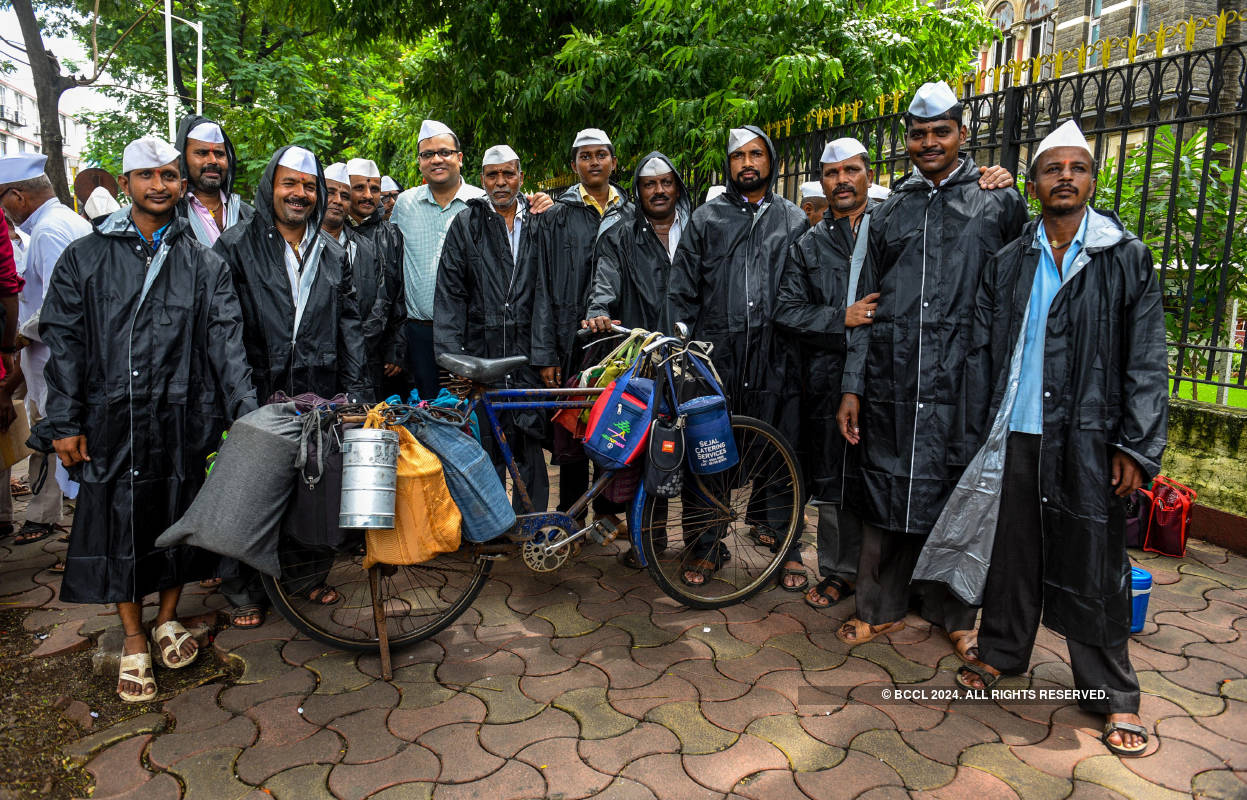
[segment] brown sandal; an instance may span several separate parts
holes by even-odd
[[[976,632],[972,630],[950,631],[948,636],[958,657],[966,664],[981,664],[978,653]]]
[[[876,626],[871,625],[857,618],[852,618],[844,623],[836,632],[837,638],[848,645],[853,646],[871,641],[879,636],[904,629],[905,622],[900,620]],[[848,638],[846,634],[851,631],[854,638]]]

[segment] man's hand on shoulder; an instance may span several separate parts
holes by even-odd
[[[541,214],[553,206],[553,201],[547,193],[543,192],[539,192],[525,196],[529,204],[529,210],[534,214]]]
[[[1012,173],[999,164],[988,167],[980,167],[979,187],[983,189],[1002,189],[1015,186],[1015,179]]]

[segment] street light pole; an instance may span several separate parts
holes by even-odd
[[[171,0],[165,0],[166,69],[167,73],[166,89],[169,121],[170,138],[171,142],[176,136],[176,98],[174,94],[172,36],[172,21],[176,20],[190,26],[195,30],[197,38],[196,83],[196,114],[203,115],[203,21],[191,21],[171,13]]]

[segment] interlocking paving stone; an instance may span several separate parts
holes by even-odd
[[[1103,786],[1131,798],[1137,797],[1149,800],[1179,800],[1190,796],[1187,792],[1176,792],[1147,782],[1128,769],[1117,756],[1106,754],[1085,759],[1079,762],[1074,769],[1075,778]]]
[[[512,760],[507,762],[502,768],[482,780],[465,784],[438,784],[433,793],[434,800],[516,800],[547,797],[545,780],[537,769],[526,763]]]
[[[618,688],[633,688],[651,683],[660,676],[658,671],[638,665],[632,658],[632,649],[621,645],[605,647],[587,654],[582,661],[597,667],[607,676],[610,686]]]
[[[304,719],[299,710],[302,702],[300,698],[287,696],[272,699],[247,710],[245,714],[256,723],[260,730],[257,744],[263,746],[278,746],[298,742],[316,733],[320,728]]]
[[[398,752],[406,744],[389,732],[386,722],[390,708],[371,708],[338,717],[328,724],[328,727],[338,733],[345,742],[346,753],[342,761],[348,764],[370,763],[388,758]]]
[[[273,640],[264,640],[240,646],[227,654],[230,659],[241,661],[244,667],[243,674],[237,679],[236,684],[243,685],[265,682],[290,671],[293,667],[281,658],[281,651],[285,642]]]
[[[1199,722],[1188,717],[1174,717],[1162,719],[1155,723],[1156,737],[1162,740],[1173,738],[1192,744],[1214,754],[1231,769],[1240,770],[1247,770],[1247,746],[1240,741],[1226,737],[1221,726],[1234,728],[1238,737],[1243,739],[1241,720],[1231,721],[1220,715],[1210,719],[1204,719]],[[1213,720],[1217,722],[1217,726],[1207,724]]]
[[[442,703],[454,696],[456,692],[440,685],[436,680],[435,676],[437,665],[429,663],[412,666],[397,672],[392,683],[400,692],[399,709],[413,710],[430,707]]]
[[[1234,574],[1218,568],[1195,564],[1184,564],[1179,567],[1179,573],[1184,576],[1198,576],[1222,584],[1229,589],[1240,590],[1247,589],[1247,577]]]
[[[624,630],[611,626],[604,626],[592,632],[582,636],[556,638],[551,640],[550,645],[555,652],[567,658],[579,660],[591,652],[610,646],[625,645],[630,644],[630,635]]]
[[[900,735],[914,750],[941,763],[956,766],[961,753],[973,745],[997,741],[997,734],[993,730],[977,720],[962,714],[949,713],[944,715],[942,720],[932,728],[919,730],[903,730]]]
[[[474,601],[473,606],[481,616],[481,625],[486,626],[504,625],[524,620],[526,616],[515,611],[507,604],[506,596],[484,590],[481,595]]]
[[[826,743],[843,748],[847,748],[856,734],[865,730],[895,729],[895,723],[878,708],[864,704],[852,703],[829,713],[821,712],[813,716],[800,716],[800,722],[804,730],[815,738]]]
[[[322,643],[310,640],[293,640],[284,643],[281,649],[282,660],[293,666],[302,666],[308,661],[334,651],[334,649]]]
[[[697,783],[687,774],[681,756],[674,754],[657,754],[640,758],[627,765],[619,775],[646,786],[657,798],[685,800],[722,800],[723,793],[711,790]]]
[[[684,753],[683,762],[685,770],[694,781],[713,790],[726,793],[746,776],[765,770],[783,769],[789,764],[783,753],[769,743],[747,734],[741,736],[729,747],[719,752],[704,754]]]
[[[479,723],[454,723],[432,729],[421,736],[417,743],[436,754],[442,767],[438,779],[439,783],[464,783],[478,780],[494,772],[503,766],[504,760],[483,749],[479,743],[478,732],[480,727]]]
[[[804,635],[805,628],[799,621],[792,617],[781,613],[773,613],[756,621],[740,622],[728,622],[727,631],[736,639],[755,645],[762,646],[775,637],[795,634]]]
[[[456,722],[483,722],[487,712],[485,704],[473,695],[465,693],[459,693],[437,705],[419,709],[397,709],[391,712],[387,720],[387,725],[393,734],[404,741],[413,742],[425,732],[439,726]]]
[[[669,729],[655,723],[641,722],[631,731],[609,739],[597,740],[583,740],[579,742],[578,751],[582,759],[593,768],[608,775],[618,774],[626,765],[647,755],[674,753],[679,751],[679,741]]]
[[[337,800],[327,787],[327,777],[332,765],[308,764],[285,770],[274,775],[264,782],[264,788],[277,800]]]
[[[149,759],[153,765],[166,770],[182,759],[214,749],[246,748],[256,741],[258,727],[246,716],[230,717],[226,720],[210,728],[195,728],[184,732],[180,724],[173,732],[157,738],[151,745],[148,751]]]
[[[361,765],[336,764],[329,773],[328,787],[339,800],[362,800],[388,787],[422,781],[436,781],[440,768],[437,757],[429,750],[419,745],[410,744],[397,754],[383,761]]]
[[[318,685],[315,694],[338,694],[362,688],[372,682],[372,678],[359,670],[356,664],[357,654],[343,652],[333,652],[308,661],[304,666],[318,676]]]
[[[565,671],[577,663],[577,659],[565,656],[555,651],[547,637],[531,636],[507,644],[505,649],[519,656],[524,662],[525,667],[524,674],[531,676],[549,675]]]
[[[285,696],[307,697],[316,687],[316,674],[302,668],[293,668],[280,677],[255,684],[231,686],[220,693],[217,702],[226,710],[235,713],[243,713],[248,709],[272,699]]]
[[[844,759],[846,751],[841,748],[828,745],[808,734],[794,715],[785,714],[759,718],[747,727],[746,732],[775,746],[786,756],[792,771],[799,772],[813,772],[833,768]]]
[[[1147,753],[1144,757],[1121,759],[1128,769],[1151,783],[1181,792],[1190,792],[1192,775],[1206,770],[1226,769],[1226,764],[1213,753],[1177,738],[1152,736]]]
[[[172,715],[176,722],[176,733],[188,733],[212,728],[229,720],[233,716],[217,704],[217,698],[224,688],[221,684],[208,684],[187,690],[165,703],[163,707],[166,712]]]
[[[855,657],[866,659],[885,669],[895,683],[915,683],[929,680],[937,671],[932,667],[909,660],[897,652],[896,648],[882,640],[877,639],[853,647],[852,652]]]
[[[720,668],[725,662],[712,662],[708,660],[691,660],[671,665],[667,670],[667,674],[682,678],[694,685],[702,701],[720,701],[734,699],[744,695],[750,689],[750,683],[725,676]]]
[[[933,789],[950,782],[955,776],[955,769],[924,756],[911,748],[896,731],[868,731],[855,737],[850,744],[850,749],[862,751],[884,761],[903,778],[906,789]]]
[[[594,797],[611,782],[613,775],[599,772],[583,761],[577,750],[577,739],[570,737],[548,739],[534,743],[520,752],[516,757],[541,771],[547,786],[547,796],[562,796],[567,800],[579,800],[579,798]]]
[[[1011,748],[1013,755],[1028,765],[1048,774],[1061,778],[1072,779],[1074,766],[1083,759],[1105,753],[1104,746],[1092,732],[1062,724],[1054,724],[1047,739],[1032,745],[1016,746]]]
[[[437,678],[443,685],[465,687],[489,676],[497,676],[506,675],[519,676],[524,674],[524,662],[520,656],[506,650],[500,650],[484,658],[468,661],[446,661],[437,668]]]
[[[142,756],[145,748],[153,736],[149,734],[129,738],[105,750],[87,764],[86,768],[93,776],[95,780],[93,795],[101,798],[131,792],[149,781],[154,775],[143,767]]]
[[[1073,790],[1064,800],[1131,800],[1101,785],[1078,780],[1073,782]]]
[[[1160,624],[1155,631],[1147,635],[1137,637],[1140,642],[1153,649],[1183,657],[1184,649],[1187,645],[1197,642],[1205,642],[1204,637],[1194,631],[1173,625]]]
[[[773,637],[767,640],[765,646],[781,650],[796,658],[802,669],[809,671],[830,670],[843,664],[847,657],[847,651],[835,652],[815,646],[804,632],[794,632]]]
[[[581,663],[568,670],[554,675],[533,677],[523,677],[519,679],[519,688],[523,695],[536,703],[547,704],[565,692],[573,689],[596,687],[606,688],[610,683],[610,679],[601,669],[586,663]]]
[[[965,798],[990,798],[990,800],[1009,800],[1009,798],[1018,798],[1018,794],[1002,780],[988,773],[966,766],[960,766],[952,782],[936,789],[911,793],[912,800],[965,800]]]
[[[844,760],[832,769],[808,773],[795,773],[794,778],[798,787],[811,798],[843,798],[857,797],[875,787],[886,786],[903,787],[903,781],[899,774],[882,760],[858,751],[848,751]]]
[[[797,659],[784,651],[773,648],[764,647],[756,652],[741,658],[733,659],[716,659],[715,668],[729,679],[749,684],[755,683],[761,676],[785,670],[798,670],[802,667]]]
[[[500,675],[496,677],[485,677],[469,686],[465,690],[484,702],[487,708],[485,722],[496,724],[518,722],[536,716],[546,707],[547,703],[537,702],[524,694],[519,685],[519,678],[514,675]]]
[[[725,624],[714,623],[698,625],[688,628],[682,636],[703,642],[711,648],[716,659],[737,659],[752,655],[758,651],[759,646],[738,639],[731,635]]]
[[[150,775],[150,779],[128,792],[124,792],[108,795],[104,795],[97,790],[92,796],[91,800],[179,800],[182,796],[182,789],[177,780],[171,775],[167,773]]]
[[[552,706],[574,715],[580,728],[580,738],[588,740],[613,738],[627,732],[637,725],[637,720],[616,711],[607,700],[607,693],[605,689],[593,687],[573,690],[565,693],[553,701]]]
[[[536,716],[520,722],[504,724],[490,724],[482,725],[479,732],[479,739],[482,747],[495,755],[509,759],[525,747],[533,743],[547,738],[564,737],[574,737],[578,735],[579,727],[574,717],[564,711],[551,707],[544,710]]]
[[[686,639],[681,639],[668,644],[655,647],[638,649],[633,652],[632,657],[637,664],[658,671],[664,671],[674,664],[685,661],[696,660],[710,660],[714,658],[714,654],[710,647],[703,642]]]
[[[1226,710],[1220,714],[1212,717],[1203,717],[1198,720],[1199,726],[1240,744],[1247,743],[1247,726],[1242,725],[1242,720],[1247,719],[1247,703],[1232,699],[1226,699]]]
[[[399,699],[399,691],[393,686],[383,681],[375,681],[355,691],[326,695],[314,694],[306,698],[302,704],[304,719],[313,724],[322,726],[343,715],[362,709],[389,709],[394,707]]]
[[[431,800],[436,784],[431,782],[409,782],[395,785],[369,796],[369,800]]]
[[[745,694],[733,700],[723,701],[702,701],[699,706],[703,716],[714,725],[738,733],[744,732],[749,725],[756,720],[771,714],[793,713],[795,709],[781,694],[769,689],[755,686]]]
[[[748,800],[778,800],[786,798],[805,798],[804,793],[797,787],[794,774],[786,768],[760,771],[747,776],[737,783],[728,798],[748,798]]]
[[[1247,702],[1247,680],[1241,678],[1233,680],[1229,680],[1219,683],[1219,691],[1222,697],[1242,702]]]
[[[87,736],[64,747],[63,752],[70,763],[81,766],[102,750],[130,737],[146,734],[159,734],[167,728],[167,718],[162,714],[152,712],[129,719]]]
[[[1213,716],[1225,709],[1224,701],[1220,698],[1192,691],[1176,684],[1161,674],[1150,670],[1137,671],[1138,679],[1141,691],[1159,695],[1177,704],[1194,716]]]
[[[616,777],[607,788],[597,795],[596,800],[658,800],[657,796],[647,787],[635,781],[620,777]]]
[[[636,647],[655,647],[667,644],[679,638],[679,634],[668,629],[655,625],[650,614],[646,612],[625,614],[611,618],[606,624],[619,628],[627,632],[631,638],[631,644]]]
[[[321,730],[305,738],[293,742],[270,745],[261,740],[251,747],[246,749],[238,756],[234,770],[240,779],[257,786],[276,773],[304,764],[334,764],[341,760],[343,753],[343,742],[337,734],[328,730]]]
[[[1202,772],[1194,776],[1191,783],[1191,791],[1194,796],[1214,800],[1240,800],[1247,795],[1247,782],[1227,771],[1219,770]]]
[[[961,764],[981,770],[1001,779],[1027,800],[1059,800],[1069,794],[1072,788],[1070,781],[1050,775],[1035,768],[1017,758],[1006,744],[993,743],[977,745],[962,753]]]
[[[295,634],[295,630],[288,622],[275,613],[269,613],[261,626],[254,628],[243,628],[231,627],[217,634],[213,642],[214,646],[222,655],[249,643],[265,640],[289,641]]]
[[[703,716],[697,703],[684,701],[664,704],[650,710],[646,715],[646,720],[658,723],[671,730],[680,741],[682,755],[698,755],[718,752],[726,749],[736,742],[739,736],[712,724]]]
[[[699,694],[692,681],[697,679],[691,676],[687,679],[669,673],[665,673],[652,683],[633,688],[621,689],[612,687],[608,692],[610,703],[616,710],[632,717],[642,718],[650,709],[667,702],[683,700],[698,700]]]
[[[238,748],[218,748],[184,759],[169,769],[178,777],[185,788],[184,800],[239,800],[250,794],[255,788],[240,781],[234,772],[234,763],[240,752]]]
[[[1020,745],[1033,744],[1041,741],[1047,737],[1050,726],[1032,721],[1014,713],[1011,708],[995,703],[969,702],[957,705],[958,712],[972,717],[996,732],[1001,742],[1007,745]],[[1059,710],[1053,714],[1055,722],[1055,717]]]

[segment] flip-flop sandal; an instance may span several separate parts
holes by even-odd
[[[119,677],[117,692],[122,701],[133,703],[148,702],[156,698],[157,688],[153,675],[150,649],[140,653],[125,655],[120,658]],[[122,681],[140,684],[140,693],[132,693],[122,690],[121,685]]]
[[[853,646],[871,641],[879,636],[902,630],[905,626],[905,621],[899,620],[878,626],[872,626],[856,617],[845,622],[836,632],[837,638],[849,646]],[[854,639],[847,638],[845,634],[845,628],[852,628]]]
[[[180,652],[184,643],[194,638],[178,620],[171,620],[153,629],[151,633],[151,638],[157,649],[159,662],[165,667],[171,669],[178,669],[188,666],[194,662],[198,655],[198,646],[191,656],[184,658],[180,658]],[[174,662],[169,660],[171,655],[179,655],[179,661]],[[163,639],[168,639],[172,643],[167,645],[160,644]]]
[[[972,691],[984,691],[989,690],[1002,678],[1002,674],[988,670],[984,664],[967,662],[958,668],[954,676],[955,683],[962,688]],[[963,672],[971,673],[979,677],[983,684],[982,688],[974,686],[963,676]]]
[[[761,530],[756,526],[751,526],[747,532],[748,539],[751,539],[756,546],[766,548],[773,553],[778,552],[778,539],[772,532]]]
[[[264,610],[258,604],[246,604],[248,605],[237,606],[229,612],[230,623],[232,627],[243,629],[250,629],[257,628],[264,624],[265,618]],[[248,617],[257,617],[257,622],[244,624],[238,621]]]
[[[19,545],[33,544],[42,541],[52,535],[57,528],[53,525],[46,525],[39,523],[31,523],[27,522],[16,533],[14,539],[14,544]]]
[[[810,584],[808,573],[804,568],[797,568],[785,566],[781,569],[776,581],[778,587],[785,591],[803,593],[809,588]],[[795,585],[789,585],[784,579],[790,576],[799,576],[803,578],[802,582]]]
[[[978,656],[977,637],[974,631],[970,630],[948,632],[948,636],[953,646],[954,652],[965,664],[980,664]]]
[[[685,585],[696,588],[704,586],[711,576],[717,571],[718,567],[712,562],[705,559],[698,559],[681,569],[680,578]],[[696,582],[688,580],[687,573],[692,573],[701,576],[701,581]]]
[[[855,589],[844,580],[835,576],[822,579],[812,590],[806,592],[804,597],[806,604],[815,609],[824,610],[855,594]],[[821,604],[811,600],[811,594],[815,594],[828,600],[827,604]],[[830,588],[835,590],[839,596],[833,598],[825,591]]]
[[[331,606],[337,604],[341,599],[341,594],[335,589],[325,584],[323,584],[314,588],[307,593],[307,599],[313,603],[323,607]]]
[[[1106,722],[1101,738],[1102,742],[1110,752],[1120,757],[1136,757],[1140,755],[1146,750],[1148,743],[1148,733],[1144,727],[1132,723],[1122,722]],[[1130,748],[1110,743],[1108,737],[1114,732],[1123,732],[1137,734],[1142,738],[1141,744],[1135,748]]]
[[[53,574],[64,574],[66,570],[66,563],[62,560],[58,560],[51,566],[47,568],[47,571]]]

